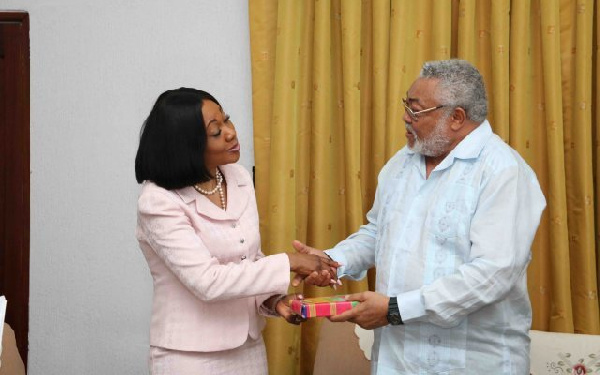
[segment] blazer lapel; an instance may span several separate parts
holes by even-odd
[[[187,187],[176,190],[177,194],[182,198],[184,202],[189,203],[195,201],[196,211],[201,215],[214,220],[235,220],[239,219],[245,210],[250,198],[249,194],[253,194],[253,190],[247,188],[247,183],[241,176],[237,168],[226,165],[220,167],[225,179],[227,186],[227,209],[225,210],[211,202],[207,197],[198,192],[192,187]]]
[[[221,167],[220,167],[227,183],[227,210],[225,211],[221,210],[221,212],[226,212],[227,219],[238,220],[245,211],[250,199],[250,194],[254,194],[254,191],[252,187],[248,185],[247,179],[244,179],[240,172],[239,168],[244,168],[237,165],[226,165]]]

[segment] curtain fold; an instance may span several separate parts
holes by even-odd
[[[546,129],[546,135],[548,143],[548,163],[545,167],[549,169],[550,174],[547,185],[548,214],[550,218],[550,232],[552,248],[551,257],[551,266],[553,298],[556,302],[556,306],[551,313],[548,326],[559,331],[573,331],[573,325],[571,291],[570,263],[569,254],[569,243],[566,190],[566,174],[564,140],[563,104],[562,87],[562,76],[560,46],[559,1],[553,0],[541,9],[540,19],[541,55],[546,56],[542,61],[542,69],[544,82],[542,104],[545,116]]]
[[[579,275],[596,275],[596,258],[594,253],[587,251],[594,248],[595,242],[593,167],[589,161],[592,154],[591,91],[592,68],[591,63],[593,46],[592,37],[593,1],[566,2],[562,0],[561,9],[567,8],[570,12],[561,12],[561,29],[569,29],[571,35],[566,35],[572,44],[570,51],[563,51],[564,58],[563,69],[572,88],[568,100],[569,104],[565,108],[571,107],[568,131],[570,142],[565,152],[567,160],[567,187],[568,195],[567,208],[574,211],[575,215],[569,216],[570,251],[572,255],[570,264],[574,270],[572,278],[573,289],[571,293],[572,298],[575,330],[578,331],[594,321],[588,315],[591,310],[598,314],[597,293],[593,293],[597,283],[594,277],[585,277],[579,280]],[[600,328],[600,324],[596,322],[596,329]]]
[[[340,156],[343,161],[343,176],[344,186],[340,191],[344,197],[343,206],[346,212],[345,217],[346,221],[344,226],[342,235],[351,231],[361,225],[363,220],[362,197],[362,190],[360,178],[361,164],[361,154],[355,150],[360,150],[361,122],[360,114],[361,96],[360,84],[361,80],[361,18],[362,8],[360,3],[352,2],[341,2],[341,41],[342,47],[341,70],[343,75],[340,80],[342,88],[342,94],[337,104],[338,108],[342,111],[341,116],[342,120],[339,128],[342,132],[341,148],[343,152]]]
[[[600,29],[597,5],[591,0],[429,0],[416,2],[401,0],[249,0],[250,15],[256,183],[264,253],[292,252],[291,240],[298,239],[318,248],[330,248],[364,223],[366,211],[372,206],[379,170],[391,156],[405,144],[402,98],[426,60],[457,58],[469,60],[479,68],[487,86],[490,108],[488,117],[496,133],[520,153],[535,170],[548,203],[532,248],[532,259],[528,272],[528,284],[534,315],[532,328],[549,331],[600,334],[598,230],[599,225],[598,106],[599,68],[597,54]],[[270,318],[265,332],[270,370],[273,374],[312,374],[320,320],[314,319],[298,327]],[[368,290],[372,286],[376,270],[370,270],[368,280],[349,282],[336,292],[325,288],[299,287],[306,297]]]

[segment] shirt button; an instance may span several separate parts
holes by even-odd
[[[439,357],[438,354],[434,351],[432,351],[427,354],[427,362],[430,367],[432,367],[436,365],[439,361]]]
[[[435,259],[436,261],[441,263],[441,262],[445,261],[447,257],[447,253],[439,249],[435,254]]]
[[[446,275],[445,269],[441,267],[438,267],[434,269],[434,278],[436,279],[442,277]]]
[[[240,239],[240,243],[244,243],[246,241],[243,239],[244,238]]]
[[[236,228],[237,227],[236,223],[235,223],[231,224],[232,229],[233,228]]]
[[[442,245],[447,241],[447,238],[441,236],[437,236],[437,235],[435,236],[438,243]]]
[[[244,254],[242,257],[241,255],[241,260],[245,260],[246,258],[246,257]]]

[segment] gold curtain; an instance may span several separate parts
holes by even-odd
[[[598,237],[600,188],[598,94],[600,83],[600,63],[597,58],[600,14],[592,0],[309,0],[249,0],[252,69],[256,184],[264,251],[268,254],[292,250],[291,241],[296,238],[318,248],[329,248],[360,227],[372,203],[379,169],[405,142],[401,99],[426,60],[454,58],[468,59],[480,69],[486,82],[490,105],[488,117],[496,133],[520,153],[535,170],[548,202],[532,251],[533,257],[528,273],[530,295],[534,312],[533,329],[549,331],[600,334]],[[265,332],[271,374],[311,374],[320,320],[295,327],[271,318]],[[368,281],[349,282],[341,289],[298,287],[307,297],[367,290],[375,274],[370,270]]]

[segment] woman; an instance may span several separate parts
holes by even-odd
[[[290,270],[306,276],[318,270],[325,278],[338,264],[314,255],[284,253],[265,257],[260,250],[259,222],[252,179],[247,171],[236,163],[240,156],[240,147],[233,124],[216,99],[207,92],[185,88],[163,92],[156,102],[142,129],[135,165],[137,182],[143,184],[138,203],[138,222],[136,235],[153,277],[154,290],[150,337],[150,373],[158,374],[267,374],[266,354],[261,332],[265,324],[263,315],[283,316],[288,322],[299,324],[302,319],[291,311],[284,298],[289,286]]]

